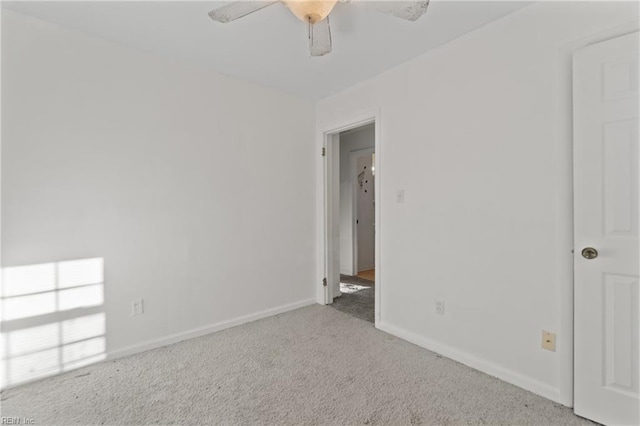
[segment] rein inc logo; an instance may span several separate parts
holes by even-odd
[[[5,425],[34,425],[36,424],[34,419],[33,418],[21,417],[1,417],[0,420],[0,424]]]

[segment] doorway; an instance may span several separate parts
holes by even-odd
[[[380,169],[380,156],[375,154],[379,149],[378,114],[374,112],[365,118],[344,121],[344,125],[328,129],[323,134],[325,207],[324,230],[325,235],[324,246],[325,275],[323,281],[324,303],[349,314],[375,324],[380,320],[379,237],[379,208],[376,202],[379,195]]]
[[[375,125],[371,123],[360,127],[341,132],[338,139],[340,155],[339,185],[340,243],[340,276],[339,293],[334,294],[333,307],[358,318],[374,323],[375,301],[375,182]]]

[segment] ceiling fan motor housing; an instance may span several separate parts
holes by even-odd
[[[337,2],[337,0],[281,0],[297,18],[306,23],[316,24],[326,18],[332,10]]]

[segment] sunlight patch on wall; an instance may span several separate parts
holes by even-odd
[[[104,301],[104,266],[102,257],[53,263],[3,268],[2,274],[2,373],[1,381],[2,387],[23,383],[73,369],[106,359],[106,316],[102,308]]]
[[[103,258],[98,258],[14,267],[3,268],[2,297],[2,320],[6,321],[46,314],[82,307],[98,306],[103,304]]]

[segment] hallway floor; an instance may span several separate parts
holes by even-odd
[[[375,285],[374,281],[362,278],[361,276],[355,276],[341,275],[340,282],[341,296],[334,299],[334,302],[330,306],[340,311],[371,323],[375,322],[374,318],[375,310],[374,304],[375,298]]]
[[[369,269],[371,270],[367,270],[359,272],[357,276],[360,278],[368,280],[375,282],[375,269]]]

